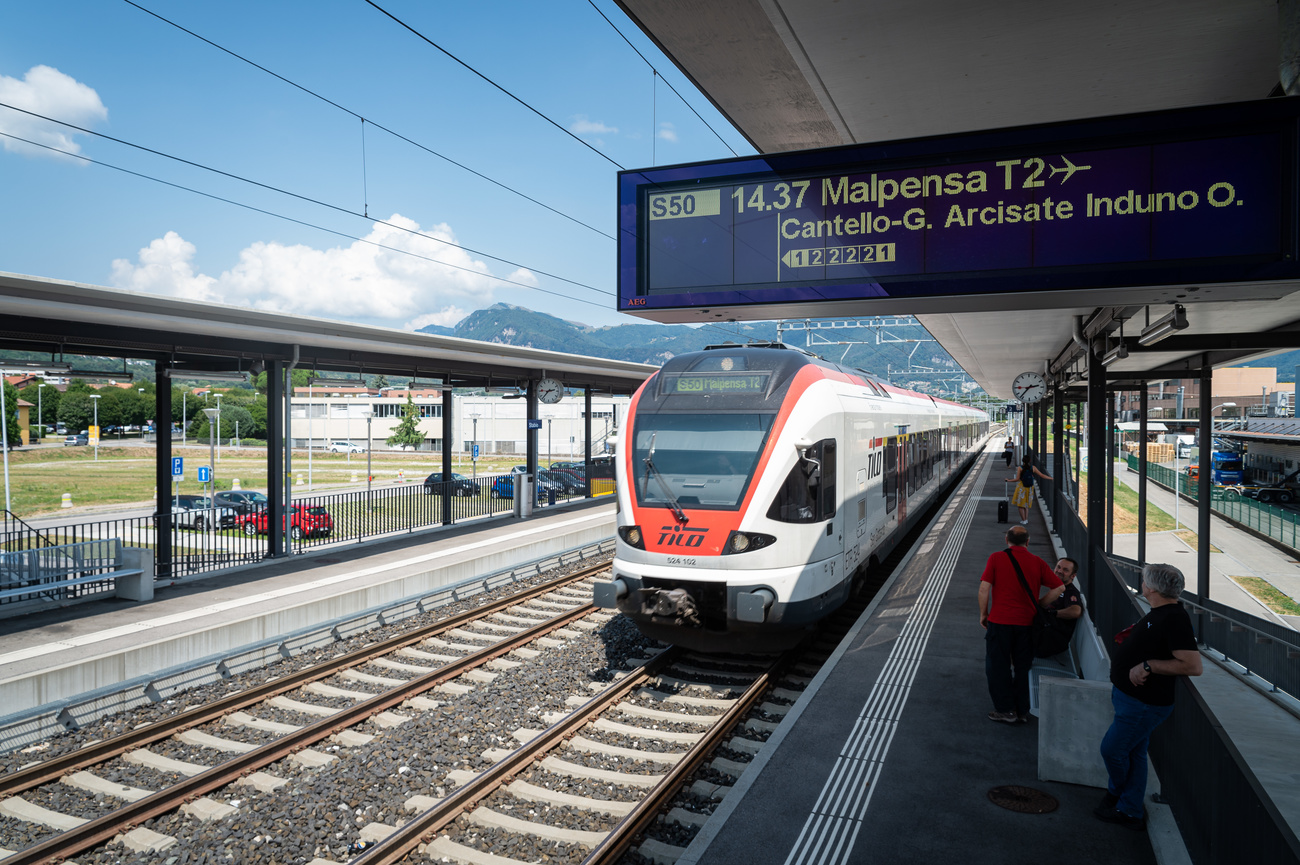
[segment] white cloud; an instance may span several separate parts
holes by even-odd
[[[140,251],[137,262],[118,258],[112,265],[112,284],[125,289],[303,315],[365,322],[397,327],[459,321],[467,310],[491,304],[494,290],[504,284],[492,278],[486,263],[474,259],[456,243],[452,230],[444,223],[422,231],[448,242],[442,244],[394,226],[420,231],[418,223],[396,214],[387,221],[393,225],[376,224],[364,242],[328,249],[259,241],[241,250],[237,264],[217,277],[194,273],[192,262],[197,248],[172,231]],[[505,278],[529,285],[538,283],[533,273],[520,269]],[[394,250],[409,250],[419,257]]]
[[[108,113],[95,90],[52,67],[40,65],[30,69],[22,80],[0,75],[0,101],[11,105],[83,127],[107,120]],[[25,114],[0,108],[0,131],[71,153],[81,152],[70,130]],[[27,155],[63,158],[45,149],[7,138],[0,138],[6,150]]]
[[[402,325],[403,330],[417,331],[429,325],[437,325],[445,327],[452,327],[468,315],[468,311],[452,305],[438,312],[420,315]]]
[[[568,131],[576,135],[595,135],[618,134],[618,128],[608,126],[602,122],[589,120],[586,115],[575,115]]]
[[[678,143],[678,137],[674,124],[670,122],[660,122],[658,130],[656,134],[656,138],[672,143]]]

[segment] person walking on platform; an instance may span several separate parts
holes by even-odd
[[[1011,724],[1027,722],[1030,708],[1029,689],[1029,669],[1033,661],[1032,625],[1035,617],[1034,600],[1039,598],[1041,587],[1050,588],[1048,594],[1037,601],[1045,607],[1058,600],[1065,586],[1044,560],[1028,551],[1029,531],[1022,526],[1013,526],[1006,533],[1007,549],[989,555],[978,592],[980,623],[986,630],[986,676],[994,710],[988,714],[989,720]]]
[[[1014,444],[1010,438],[1005,441],[1003,455],[1007,467],[1010,468],[1014,458]]]
[[[1016,481],[1016,485],[1011,497],[1011,504],[1018,508],[1021,519],[1021,525],[1028,525],[1028,512],[1034,501],[1033,482],[1034,475],[1044,479],[1050,479],[1050,475],[1045,474],[1037,469],[1033,464],[1031,456],[1027,454],[1023,459],[1014,476],[1007,481]]]
[[[1176,676],[1200,676],[1203,668],[1190,617],[1178,601],[1185,584],[1183,574],[1171,565],[1152,563],[1143,568],[1141,591],[1151,610],[1130,629],[1113,656],[1110,673],[1114,719],[1101,743],[1100,751],[1108,772],[1108,790],[1094,814],[1098,819],[1139,831],[1145,828],[1144,803],[1148,771],[1147,749],[1152,731],[1173,712]]]

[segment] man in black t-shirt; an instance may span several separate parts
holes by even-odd
[[[1173,712],[1175,675],[1199,676],[1202,671],[1202,663],[1189,616],[1177,600],[1184,586],[1183,574],[1171,565],[1147,564],[1142,573],[1142,595],[1150,603],[1150,612],[1135,624],[1113,655],[1110,676],[1115,717],[1099,748],[1109,775],[1108,792],[1094,813],[1097,818],[1138,830],[1145,828],[1144,800],[1147,780],[1147,750],[1151,732]]]
[[[1084,610],[1083,598],[1074,580],[1077,575],[1078,567],[1076,560],[1064,556],[1056,564],[1053,570],[1064,586],[1064,590],[1056,600],[1047,606],[1047,612],[1066,623],[1071,636]]]

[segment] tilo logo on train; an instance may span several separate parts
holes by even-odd
[[[708,529],[704,528],[695,529],[689,528],[684,529],[679,525],[661,526],[661,533],[658,543],[662,546],[681,546],[694,548],[701,546]]]

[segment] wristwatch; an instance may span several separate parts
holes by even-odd
[[[1147,661],[1143,661],[1142,664],[1144,670],[1149,674],[1153,673],[1152,669]]]

